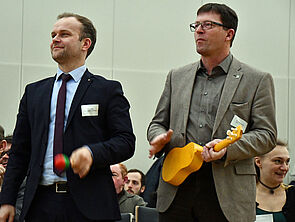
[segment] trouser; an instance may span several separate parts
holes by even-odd
[[[69,192],[65,193],[56,193],[54,185],[48,186],[41,186],[39,185],[29,210],[25,218],[25,222],[41,222],[39,221],[46,222],[112,222],[108,220],[106,221],[101,221],[91,220],[85,217],[80,211],[75,204]]]
[[[162,213],[159,213],[159,221],[162,222],[211,222],[226,222],[227,220],[224,215],[219,204],[215,188],[214,181],[212,173],[212,167],[211,163],[205,163],[205,161],[200,170],[191,174],[179,187],[175,197],[172,203],[166,212]]]

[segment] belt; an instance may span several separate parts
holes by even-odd
[[[68,193],[69,189],[68,190],[68,185],[66,181],[62,182],[57,182],[51,185],[40,185],[39,187],[44,190],[48,190],[52,191],[56,193]]]

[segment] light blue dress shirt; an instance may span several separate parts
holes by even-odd
[[[52,92],[51,100],[50,117],[47,148],[43,167],[43,171],[40,183],[42,185],[50,185],[56,182],[63,181],[67,181],[66,172],[62,173],[61,177],[57,176],[53,171],[53,145],[54,135],[55,121],[56,109],[57,99],[58,93],[62,83],[62,80],[58,78],[64,72],[58,68],[57,73]],[[68,73],[73,77],[67,82],[66,91],[66,98],[65,111],[64,128],[66,125],[72,101],[78,86],[83,75],[86,70],[86,66],[84,65]]]

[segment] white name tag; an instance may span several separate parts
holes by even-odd
[[[256,215],[256,221],[254,222],[273,222],[273,215],[271,214],[265,214],[263,215]]]
[[[237,127],[239,125],[243,126],[242,127],[243,133],[244,133],[247,127],[248,122],[247,124],[247,122],[236,115],[234,115],[234,116],[230,124],[232,125],[230,126]]]
[[[81,105],[81,107],[82,117],[91,116],[98,116],[99,104],[89,104],[87,105]]]

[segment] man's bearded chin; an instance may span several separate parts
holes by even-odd
[[[126,190],[130,193],[134,194],[133,190],[130,189]]]

